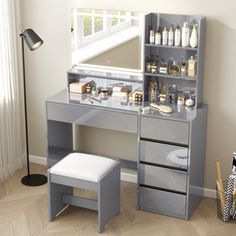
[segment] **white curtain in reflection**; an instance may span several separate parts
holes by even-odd
[[[1,0],[0,3],[0,182],[1,182],[14,173],[17,169],[21,168],[25,159],[24,156],[24,134],[22,134],[23,120],[21,111],[22,111],[20,99],[20,82],[17,55],[17,41],[19,41],[17,30],[17,22],[19,18],[17,1],[13,0]]]

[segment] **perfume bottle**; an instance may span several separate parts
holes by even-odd
[[[150,30],[149,35],[149,42],[150,44],[154,44],[155,40],[154,31],[152,30]]]
[[[197,60],[193,58],[193,57],[192,55],[188,61],[188,76],[190,77],[194,77],[196,76],[197,68]]]
[[[198,44],[198,38],[197,29],[197,25],[195,24],[194,23],[190,38],[190,44],[191,48],[196,48]]]
[[[169,87],[169,97],[170,103],[174,104],[175,103],[177,102],[177,86],[175,84],[171,84]]]
[[[182,31],[182,46],[184,47],[188,47],[189,45],[189,39],[190,33],[189,29],[188,22],[184,22],[183,24]]]
[[[151,80],[149,81],[148,92],[148,100],[151,102],[155,102],[157,98],[158,86],[157,82],[155,81],[157,80]]]
[[[181,77],[185,77],[187,74],[187,63],[186,62],[182,62],[180,67],[181,67],[180,71],[181,69]]]
[[[168,66],[166,61],[163,59],[162,59],[159,64],[159,73],[162,74],[167,74],[168,70]]]
[[[177,61],[174,60],[172,65],[169,66],[168,70],[168,74],[174,76],[179,76],[180,74],[180,67],[177,62]]]
[[[161,35],[160,31],[157,31],[155,35],[155,44],[160,45],[161,43]]]
[[[162,33],[162,45],[167,45],[168,41],[168,34],[167,27],[164,27],[164,29]]]
[[[170,27],[168,35],[168,44],[169,46],[173,46],[174,40],[174,34],[173,29],[174,28]]]
[[[180,42],[181,36],[180,27],[181,26],[177,25],[175,31],[175,39],[174,40],[175,46],[180,46]]]

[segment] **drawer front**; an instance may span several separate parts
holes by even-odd
[[[176,170],[165,168],[154,166],[142,164],[140,164],[140,183],[146,185],[152,186],[154,187],[158,187],[171,190],[183,192],[185,193],[186,192],[187,172]]]
[[[47,117],[49,120],[53,120],[84,125],[93,127],[109,129],[133,133],[137,133],[137,115],[125,114],[125,113],[109,111],[92,108],[88,108],[77,106],[67,105],[52,103],[47,103]]]
[[[152,142],[141,140],[140,145],[140,160],[143,161],[158,164],[170,166],[180,168],[187,169],[188,163],[188,148],[180,147],[173,145],[164,144],[153,142]]]
[[[160,213],[173,216],[182,217],[180,218],[185,218],[185,214],[186,196],[181,194],[171,193],[172,192],[161,191],[144,187],[140,187],[140,207],[141,209]]]
[[[169,120],[158,119],[146,117],[141,117],[141,137],[145,137],[147,138],[171,142],[182,144],[188,144],[188,140],[189,124],[184,122],[173,121]]]

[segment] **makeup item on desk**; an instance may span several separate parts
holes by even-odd
[[[103,88],[101,89],[100,90],[99,96],[104,99],[104,98],[108,98],[108,89]]]
[[[77,82],[73,82],[69,84],[69,91],[75,93],[85,93],[86,91],[86,87],[88,83],[89,82],[85,82],[75,81]]]
[[[86,93],[91,93],[92,89],[91,85],[90,84],[89,82],[88,85],[87,83],[85,87]]]
[[[97,95],[98,97],[98,91],[94,89],[92,91],[92,95],[96,97]]]
[[[88,101],[92,104],[93,104],[93,102],[91,98],[89,97],[87,97]]]
[[[160,93],[159,95],[159,99],[161,103],[165,103],[167,100],[167,95],[163,93]]]
[[[193,99],[191,98],[190,98],[185,101],[185,105],[189,107],[194,106],[195,103]]]
[[[101,98],[94,96],[89,96],[90,99],[97,100],[95,101],[101,102]]]
[[[150,112],[151,109],[150,106],[146,106],[148,107],[141,107],[139,110],[139,112],[143,113],[141,114],[146,114]]]
[[[152,104],[151,102],[150,107],[158,110],[161,112],[170,114],[168,113],[172,113],[172,111],[173,111],[171,107],[164,105],[160,105],[153,103]]]
[[[150,80],[148,86],[148,100],[151,102],[155,102],[157,98],[158,85],[156,80]]]
[[[185,97],[181,95],[182,96],[178,96],[177,105],[179,106],[183,106],[185,103]]]

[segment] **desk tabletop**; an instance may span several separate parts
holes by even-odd
[[[168,119],[172,120],[183,121],[189,122],[195,119],[197,112],[201,109],[206,109],[207,105],[203,104],[200,108],[190,107],[185,107],[183,106],[179,107],[175,105],[171,105],[172,109],[173,109],[173,113],[169,114],[162,113],[157,110],[153,109],[149,112],[145,114],[140,113],[139,110],[141,107],[145,107],[149,105],[149,102],[136,103],[134,102],[129,102],[120,98],[109,97],[107,100],[101,100],[101,102],[94,100],[93,103],[88,99],[89,95],[85,94],[69,93],[67,89],[65,89],[46,99],[46,102],[63,104],[66,105],[83,106],[90,108],[103,109],[133,114],[147,117],[156,118]]]

